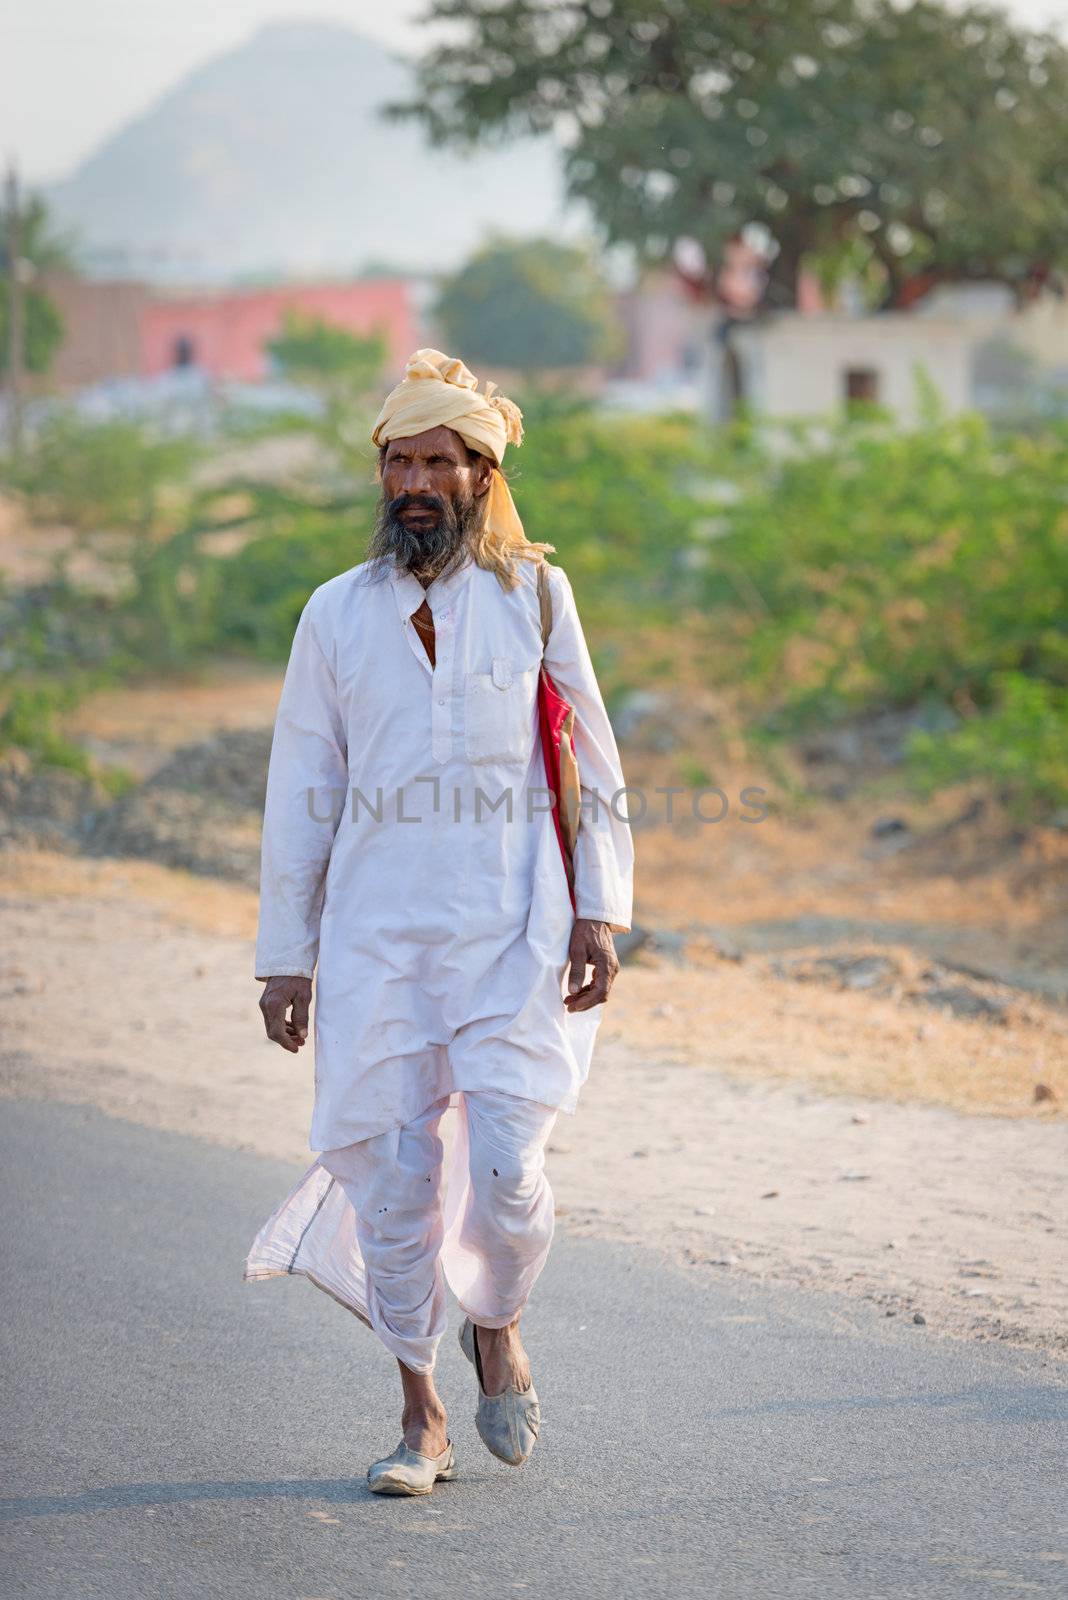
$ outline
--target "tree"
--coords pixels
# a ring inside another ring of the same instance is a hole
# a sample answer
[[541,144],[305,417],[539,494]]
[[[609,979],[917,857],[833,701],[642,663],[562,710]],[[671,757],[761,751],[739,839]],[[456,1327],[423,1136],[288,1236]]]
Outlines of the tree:
[[[36,375],[47,372],[63,338],[64,323],[53,301],[32,286],[25,293],[25,368]],[[10,284],[5,278],[0,283],[0,372],[7,372],[9,359]]]
[[609,292],[588,251],[546,239],[529,241],[500,239],[488,243],[442,285],[436,313],[447,343],[473,361],[525,371],[584,366],[613,354],[616,343]]
[[320,318],[289,309],[284,315],[282,332],[268,342],[267,349],[280,371],[288,376],[334,395],[361,397],[371,391],[380,378],[387,356],[386,340],[381,334],[360,335]]
[[355,448],[355,458],[360,463],[365,453],[362,443],[363,420],[374,405],[374,398],[388,355],[388,341],[383,333],[358,334],[319,317],[290,308],[285,312],[282,330],[266,346],[280,373],[319,395],[322,410],[316,418],[306,418],[299,426],[316,435],[338,459],[352,459],[354,437],[362,442]]
[[840,256],[852,244],[878,272],[882,305],[906,304],[922,281],[997,278],[1024,295],[1065,262],[1068,238],[1068,53],[1055,36],[1014,27],[996,5],[973,3],[952,9],[936,0],[763,0],[432,0],[425,20],[450,24],[447,42],[434,47],[420,65],[417,96],[394,114],[419,118],[436,142],[464,144],[533,130],[563,135],[568,191],[590,205],[608,243],[633,245],[644,261],[669,260],[684,240],[701,287],[715,289],[715,268],[729,242],[755,228],[772,258],[765,295],[769,306],[793,306],[801,260]]
[[[32,194],[20,207],[19,248],[20,265],[15,268],[23,273],[26,284],[23,294],[25,326],[24,361],[30,372],[46,373],[63,337],[63,322],[55,305],[35,283],[39,275],[47,270],[69,270],[71,266],[70,246],[67,239],[53,232],[44,199]],[[3,208],[0,212],[0,372],[6,371],[9,353],[11,219]]]

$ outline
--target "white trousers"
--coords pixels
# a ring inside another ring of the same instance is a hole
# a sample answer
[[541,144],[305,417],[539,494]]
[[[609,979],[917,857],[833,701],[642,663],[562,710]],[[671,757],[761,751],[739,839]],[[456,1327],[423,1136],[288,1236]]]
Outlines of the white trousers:
[[307,1276],[367,1322],[393,1354],[416,1372],[431,1373],[446,1321],[446,1282],[473,1323],[488,1327],[505,1326],[519,1313],[546,1261],[554,1229],[553,1197],[544,1170],[545,1146],[557,1115],[556,1108],[493,1090],[456,1092],[456,1128],[448,1163],[441,1131],[451,1098],[440,1099],[413,1121],[363,1141],[323,1153],[257,1236],[246,1264],[245,1278],[256,1279],[286,1273]]

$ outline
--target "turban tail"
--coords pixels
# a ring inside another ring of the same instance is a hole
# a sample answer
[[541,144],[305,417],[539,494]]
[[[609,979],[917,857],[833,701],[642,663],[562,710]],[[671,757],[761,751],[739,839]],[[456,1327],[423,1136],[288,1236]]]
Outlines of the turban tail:
[[480,394],[477,379],[462,362],[433,349],[420,349],[409,359],[403,380],[388,394],[374,426],[371,439],[379,447],[396,438],[408,438],[438,426],[448,426],[460,435],[469,448],[492,459],[495,464],[488,499],[485,527],[507,547],[526,541],[523,526],[500,466],[508,442],[519,446],[522,439],[522,416],[516,404],[496,392],[496,386],[487,380]]

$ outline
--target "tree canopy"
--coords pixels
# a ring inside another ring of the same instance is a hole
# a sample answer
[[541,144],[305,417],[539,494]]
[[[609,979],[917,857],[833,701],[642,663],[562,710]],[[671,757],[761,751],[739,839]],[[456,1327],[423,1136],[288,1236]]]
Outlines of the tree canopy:
[[1068,241],[1068,53],[1055,36],[1014,26],[997,5],[885,0],[609,0],[431,0],[426,21],[449,23],[447,39],[422,59],[417,98],[395,113],[420,119],[436,142],[466,144],[534,130],[561,136],[569,192],[588,203],[608,243],[634,246],[643,260],[667,260],[686,240],[695,275],[710,287],[727,243],[754,228],[773,258],[766,296],[771,305],[793,305],[801,260],[860,260],[876,273],[882,304],[907,302],[919,280],[996,278],[1024,292],[1064,262]]
[[607,288],[587,250],[549,240],[516,241],[501,239],[488,243],[442,284],[436,314],[448,345],[463,352],[465,359],[531,372],[591,364],[613,353],[614,331]]

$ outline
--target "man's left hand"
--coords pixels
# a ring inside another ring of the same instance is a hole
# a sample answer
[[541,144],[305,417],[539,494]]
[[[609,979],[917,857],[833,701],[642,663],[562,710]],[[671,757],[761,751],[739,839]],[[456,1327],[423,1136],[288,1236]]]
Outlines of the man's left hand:
[[[570,941],[568,991],[563,1002],[570,1013],[588,1010],[606,1001],[619,968],[609,924],[580,917],[575,921]],[[587,966],[593,967],[593,978],[585,982]]]

